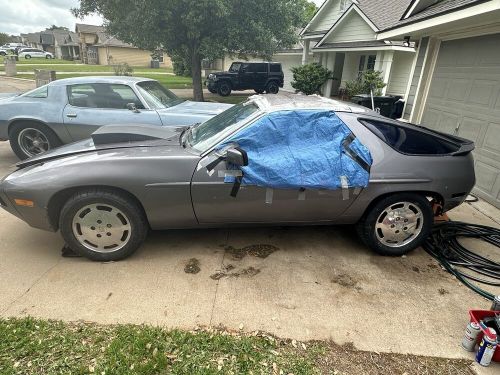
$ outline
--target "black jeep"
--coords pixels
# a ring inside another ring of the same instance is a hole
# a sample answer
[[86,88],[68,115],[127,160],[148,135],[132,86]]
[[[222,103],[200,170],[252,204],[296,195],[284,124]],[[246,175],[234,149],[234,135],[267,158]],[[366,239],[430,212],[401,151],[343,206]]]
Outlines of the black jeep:
[[218,72],[209,74],[206,84],[210,93],[217,93],[222,96],[229,96],[232,90],[246,90],[251,89],[260,94],[264,92],[273,94],[277,94],[280,87],[283,87],[284,81],[284,75],[282,70],[281,63],[255,62],[233,62],[228,72]]

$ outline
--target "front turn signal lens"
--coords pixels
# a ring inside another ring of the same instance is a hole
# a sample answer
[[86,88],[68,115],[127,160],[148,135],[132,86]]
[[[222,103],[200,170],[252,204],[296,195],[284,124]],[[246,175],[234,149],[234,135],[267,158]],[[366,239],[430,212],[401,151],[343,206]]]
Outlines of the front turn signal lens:
[[15,204],[19,206],[30,207],[34,207],[34,201],[30,200],[20,199],[14,199]]

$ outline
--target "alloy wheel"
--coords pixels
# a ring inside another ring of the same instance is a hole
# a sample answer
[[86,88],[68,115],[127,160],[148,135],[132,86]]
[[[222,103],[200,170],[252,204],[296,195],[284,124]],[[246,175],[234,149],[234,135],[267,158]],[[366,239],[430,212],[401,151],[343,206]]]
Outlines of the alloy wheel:
[[50,149],[50,144],[48,140],[46,135],[41,131],[37,129],[33,128],[26,128],[19,132],[18,138],[18,142],[19,146],[24,153],[29,156],[34,156],[47,151]]
[[129,218],[119,209],[109,204],[96,203],[85,206],[78,211],[74,217],[72,225],[73,233],[75,237],[81,245],[90,250],[101,253],[107,253],[116,251],[122,249],[130,241],[132,228]]
[[389,247],[396,248],[404,246],[411,242],[421,233],[423,226],[423,215],[421,210],[416,204],[409,202],[398,202],[387,207],[378,217],[375,227],[376,237],[381,243]]

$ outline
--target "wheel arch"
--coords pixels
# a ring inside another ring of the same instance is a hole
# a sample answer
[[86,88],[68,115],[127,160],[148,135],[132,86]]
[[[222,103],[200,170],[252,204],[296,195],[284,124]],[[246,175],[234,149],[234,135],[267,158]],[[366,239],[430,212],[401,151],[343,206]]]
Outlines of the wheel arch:
[[139,198],[135,195],[127,190],[118,187],[106,185],[87,185],[83,186],[71,187],[56,192],[49,200],[47,206],[47,211],[48,219],[52,228],[57,231],[59,228],[59,220],[61,211],[65,203],[76,193],[95,189],[96,190],[118,193],[135,202],[141,210],[149,226],[149,220],[143,205]]
[[34,124],[41,125],[47,128],[55,134],[57,135],[50,127],[47,123],[43,121],[38,119],[28,118],[16,118],[12,120],[9,123],[7,129],[9,135],[13,126],[19,123],[29,123]]
[[390,196],[397,194],[417,194],[431,199],[429,200],[434,202],[438,205],[442,207],[444,204],[444,199],[440,193],[424,190],[402,190],[400,191],[394,191],[381,194],[374,198],[366,208],[361,216],[361,218],[365,217],[376,204],[380,201]]

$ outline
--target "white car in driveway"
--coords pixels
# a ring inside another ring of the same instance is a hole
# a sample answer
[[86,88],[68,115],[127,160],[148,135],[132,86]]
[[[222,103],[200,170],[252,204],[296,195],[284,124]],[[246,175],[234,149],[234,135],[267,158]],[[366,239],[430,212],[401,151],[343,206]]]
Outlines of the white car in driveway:
[[52,53],[38,49],[32,48],[25,48],[20,51],[18,55],[20,59],[21,58],[29,59],[34,58],[41,58],[52,59],[55,57]]

